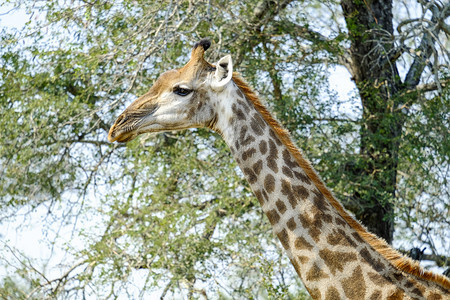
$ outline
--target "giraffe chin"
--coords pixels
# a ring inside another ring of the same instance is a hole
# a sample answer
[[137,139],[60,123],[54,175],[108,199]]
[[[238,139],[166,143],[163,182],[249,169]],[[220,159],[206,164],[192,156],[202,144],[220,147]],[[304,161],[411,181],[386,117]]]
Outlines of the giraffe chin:
[[137,137],[138,134],[135,132],[122,132],[115,136],[108,136],[108,140],[112,143],[113,142],[125,143],[130,141]]

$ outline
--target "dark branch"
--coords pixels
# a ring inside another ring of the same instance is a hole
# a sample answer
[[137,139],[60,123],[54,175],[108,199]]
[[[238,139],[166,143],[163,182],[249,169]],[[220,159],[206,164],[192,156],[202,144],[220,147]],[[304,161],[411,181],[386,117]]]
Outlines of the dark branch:
[[442,267],[446,266],[450,266],[450,257],[449,257],[442,255],[428,254],[424,254],[422,258],[422,260],[433,261],[439,266]]
[[262,31],[262,26],[271,23],[281,10],[285,9],[292,1],[292,0],[279,1],[261,0],[255,7],[253,16],[250,17],[248,22],[245,22],[245,27],[249,32],[245,34],[240,34],[236,43],[238,45],[245,45],[245,47],[240,47],[238,52],[236,54],[235,64],[238,66],[244,57],[243,53],[254,47],[262,41],[254,37],[259,35]]
[[434,49],[433,45],[440,31],[444,26],[439,26],[436,24],[445,24],[444,20],[450,13],[450,2],[440,9],[435,4],[429,9],[432,11],[431,24],[427,28],[426,32],[424,32],[420,45],[415,52],[419,54],[415,58],[406,76],[405,81],[405,85],[408,90],[410,90],[417,86],[420,81],[421,76],[427,64],[427,60],[430,58],[433,53]]
[[[450,266],[450,257],[445,256],[443,255],[429,254],[425,254],[423,253],[420,258],[421,261],[425,261],[423,260],[429,261],[433,261],[435,262],[437,266],[442,267]],[[396,251],[398,251],[401,253],[409,256],[410,252],[411,251],[400,249]]]
[[351,74],[351,59],[349,51],[340,45],[338,41],[342,39],[342,35],[336,38],[332,39],[325,36],[320,33],[310,29],[309,27],[300,25],[289,21],[290,20],[284,20],[282,21],[277,21],[273,22],[274,26],[279,28],[283,28],[283,34],[289,34],[294,37],[300,37],[300,38],[314,43],[320,45],[324,49],[331,53],[336,54],[339,65],[340,64],[347,68]]
[[450,79],[449,79],[438,82],[434,82],[426,84],[418,85],[406,91],[407,95],[408,94],[416,92],[428,92],[437,90],[440,88],[446,87],[450,82]]

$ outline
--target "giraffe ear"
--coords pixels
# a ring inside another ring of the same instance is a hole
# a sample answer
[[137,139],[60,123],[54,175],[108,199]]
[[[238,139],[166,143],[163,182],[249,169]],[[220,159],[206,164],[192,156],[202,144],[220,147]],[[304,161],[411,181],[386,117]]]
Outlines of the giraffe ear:
[[227,55],[219,60],[216,65],[216,70],[214,75],[213,76],[211,84],[212,89],[218,91],[222,91],[225,86],[232,78],[233,70],[232,60],[230,55]]

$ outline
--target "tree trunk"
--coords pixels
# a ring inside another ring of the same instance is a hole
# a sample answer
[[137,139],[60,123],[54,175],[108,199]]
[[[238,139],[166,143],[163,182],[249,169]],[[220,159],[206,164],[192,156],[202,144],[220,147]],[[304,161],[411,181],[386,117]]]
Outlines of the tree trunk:
[[341,4],[349,32],[351,44],[350,49],[352,74],[361,98],[363,110],[362,123],[360,131],[360,160],[352,164],[350,171],[354,177],[357,188],[353,191],[353,200],[360,207],[354,211],[357,217],[370,231],[385,239],[388,243],[392,242],[394,229],[392,200],[395,198],[399,143],[404,117],[398,108],[400,103],[396,97],[403,88],[395,62],[390,63],[390,55],[393,50],[392,0],[372,1],[359,1],[343,0]]

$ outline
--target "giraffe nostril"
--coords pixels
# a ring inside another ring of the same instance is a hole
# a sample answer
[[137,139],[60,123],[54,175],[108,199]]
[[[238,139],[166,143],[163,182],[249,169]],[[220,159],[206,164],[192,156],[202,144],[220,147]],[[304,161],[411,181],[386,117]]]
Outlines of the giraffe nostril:
[[124,124],[129,118],[127,117],[123,114],[122,114],[117,118],[116,122],[116,126],[119,126]]
[[115,124],[118,125],[119,125],[123,118],[123,114],[120,114],[122,115],[118,115],[120,116],[116,119]]

